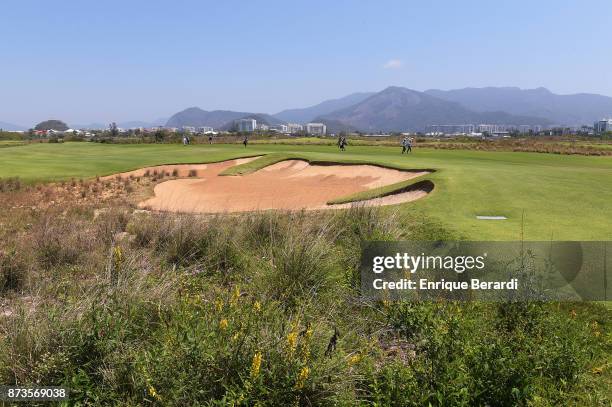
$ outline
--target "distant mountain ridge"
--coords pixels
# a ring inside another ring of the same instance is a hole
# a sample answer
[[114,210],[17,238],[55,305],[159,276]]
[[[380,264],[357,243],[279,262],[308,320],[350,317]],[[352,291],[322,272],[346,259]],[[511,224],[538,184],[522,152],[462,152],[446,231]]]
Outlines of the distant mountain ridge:
[[547,125],[551,122],[544,118],[514,115],[502,111],[478,112],[469,109],[458,103],[438,98],[422,92],[400,87],[392,86],[381,91],[352,106],[318,117],[316,121],[330,121],[338,123],[367,132],[376,131],[424,131],[431,125],[478,123],[520,125]]
[[167,127],[175,127],[179,128],[183,126],[192,126],[197,127],[204,126],[208,126],[219,129],[227,129],[232,126],[234,121],[243,118],[253,118],[260,123],[271,125],[283,123],[283,121],[268,114],[260,113],[240,112],[223,110],[207,111],[201,109],[197,107],[191,107],[175,114],[169,118],[166,124]]
[[596,94],[582,93],[566,95],[555,94],[542,87],[534,89],[521,89],[517,87],[486,87],[482,88],[467,88],[444,91],[436,89],[425,90],[426,94],[450,101],[459,103],[469,109],[481,112],[495,110],[504,111],[511,114],[543,117],[555,125],[575,126],[580,125],[590,125],[595,121],[605,117],[612,117],[612,97]]
[[261,122],[272,125],[282,123],[282,121],[267,114],[263,113],[237,112],[229,110],[217,110],[209,111],[203,110],[198,107],[190,107],[171,116],[166,123],[166,127],[173,127],[192,126],[196,127],[203,126],[208,126],[216,128],[226,127],[236,120],[251,117]]
[[0,122],[0,129],[7,131],[23,131],[28,130],[23,126],[22,126],[10,123],[4,122]]
[[301,123],[304,124],[312,121],[316,118],[356,104],[375,94],[375,92],[356,92],[341,98],[327,100],[315,105],[306,108],[288,109],[275,114],[274,117],[289,122]]
[[[612,97],[597,94],[581,93],[569,95],[554,94],[545,88],[523,89],[516,87],[490,87],[447,90],[431,89],[421,92],[401,87],[391,86],[380,92],[356,92],[340,98],[327,100],[309,107],[283,110],[273,115],[258,113],[223,110],[206,111],[197,107],[191,107],[172,115],[168,120],[160,119],[153,121],[127,121],[116,123],[121,128],[164,126],[168,127],[207,126],[222,130],[231,129],[235,120],[243,118],[255,118],[259,123],[274,125],[289,122],[303,123],[318,121],[328,124],[328,132],[351,131],[422,131],[432,124],[489,124],[563,126],[591,125],[595,121],[605,117],[612,117]],[[23,126],[0,121],[0,130],[28,130]],[[109,124],[93,123],[88,125],[74,125],[73,128],[107,129]]]

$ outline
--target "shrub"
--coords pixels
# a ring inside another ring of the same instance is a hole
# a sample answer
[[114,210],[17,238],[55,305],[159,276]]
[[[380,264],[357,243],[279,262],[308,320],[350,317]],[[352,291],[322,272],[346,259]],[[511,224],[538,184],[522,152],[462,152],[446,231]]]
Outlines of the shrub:
[[75,264],[79,259],[81,255],[87,253],[87,244],[92,242],[90,239],[81,235],[83,231],[79,226],[51,212],[42,215],[39,221],[34,225],[33,236],[33,243],[35,252],[38,259],[42,266],[46,268],[64,264]]
[[20,290],[22,287],[26,277],[27,271],[27,266],[24,260],[14,248],[9,250],[0,250],[0,293],[10,290]]

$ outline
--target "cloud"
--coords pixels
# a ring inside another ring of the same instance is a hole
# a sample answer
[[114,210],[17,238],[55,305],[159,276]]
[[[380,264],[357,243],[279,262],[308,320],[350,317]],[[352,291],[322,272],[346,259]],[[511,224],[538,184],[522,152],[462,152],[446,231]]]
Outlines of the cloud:
[[390,60],[386,62],[383,66],[386,69],[397,69],[401,68],[403,64],[401,60],[397,59],[390,59]]

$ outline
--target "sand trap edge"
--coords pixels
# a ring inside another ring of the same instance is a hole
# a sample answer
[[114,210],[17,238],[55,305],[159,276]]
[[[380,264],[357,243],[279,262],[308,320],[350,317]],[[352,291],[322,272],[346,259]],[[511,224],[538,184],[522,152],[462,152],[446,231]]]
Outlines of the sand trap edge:
[[388,165],[367,161],[356,160],[348,161],[341,161],[313,160],[299,156],[295,156],[286,154],[271,153],[263,156],[248,163],[237,165],[226,169],[219,174],[221,176],[227,176],[246,175],[260,170],[272,165],[285,161],[293,160],[306,162],[310,165],[317,166],[344,166],[367,165],[388,169],[407,172],[424,172],[433,173],[437,171],[436,169],[426,168],[419,169],[399,167],[399,166]]
[[377,188],[356,193],[356,194],[338,198],[327,202],[329,206],[353,203],[364,202],[371,200],[399,194],[407,192],[422,191],[428,194],[434,190],[435,184],[430,180],[422,180],[415,182],[413,178],[405,181]]
[[[117,176],[120,176],[132,172],[140,170],[153,169],[166,166],[175,166],[202,165],[223,163],[242,159],[255,158],[255,160],[265,157],[265,155],[259,154],[252,154],[254,155],[249,155],[226,159],[220,160],[207,161],[195,162],[179,162],[156,164],[148,166],[143,166],[134,168],[119,172],[115,172],[110,174],[104,175],[96,175],[94,178],[98,177],[102,179],[111,179]],[[245,165],[246,164],[241,164],[237,166]]]

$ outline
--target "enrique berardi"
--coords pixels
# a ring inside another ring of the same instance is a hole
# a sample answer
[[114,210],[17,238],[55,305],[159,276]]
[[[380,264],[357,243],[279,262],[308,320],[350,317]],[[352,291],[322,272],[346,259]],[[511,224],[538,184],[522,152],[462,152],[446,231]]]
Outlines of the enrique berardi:
[[473,278],[468,281],[447,281],[443,279],[435,281],[423,278],[413,280],[404,278],[392,281],[388,281],[378,278],[373,280],[372,285],[374,289],[379,290],[443,290],[448,291],[473,290],[517,290],[519,285],[517,277],[506,281],[485,281]]

